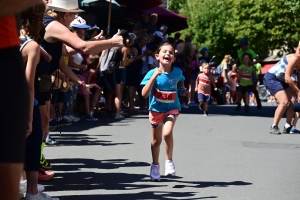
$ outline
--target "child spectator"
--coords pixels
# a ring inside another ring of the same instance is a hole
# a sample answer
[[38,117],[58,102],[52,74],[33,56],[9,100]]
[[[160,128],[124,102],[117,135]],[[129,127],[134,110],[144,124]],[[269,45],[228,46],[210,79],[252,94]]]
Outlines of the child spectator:
[[[242,57],[243,61],[243,63],[239,68],[239,74],[241,77],[240,83],[240,87],[241,93],[244,99],[245,106],[244,109],[247,114],[249,111],[249,94],[252,90],[252,75],[254,75],[256,76],[255,72],[253,68],[253,65],[251,65],[252,61],[252,57],[251,54],[247,53],[244,53]],[[240,110],[241,105],[239,101],[236,110]]]
[[203,110],[204,107],[204,116],[208,116],[208,105],[210,101],[211,89],[211,83],[213,86],[215,91],[217,91],[217,87],[215,83],[215,79],[214,78],[210,72],[210,68],[208,63],[204,62],[202,65],[202,70],[203,72],[199,74],[196,80],[196,84],[195,91],[198,92],[199,109],[202,110]]
[[[87,60],[87,70],[82,72],[82,76],[80,78],[82,82],[83,80],[86,84],[90,80],[96,69],[98,65],[99,60],[99,56],[95,54],[90,54]],[[86,118],[87,121],[97,121],[98,119],[93,117],[93,115],[90,108],[90,98],[89,94],[84,88],[80,87],[79,86],[78,94],[82,95],[84,97],[84,101],[86,114],[87,115]]]

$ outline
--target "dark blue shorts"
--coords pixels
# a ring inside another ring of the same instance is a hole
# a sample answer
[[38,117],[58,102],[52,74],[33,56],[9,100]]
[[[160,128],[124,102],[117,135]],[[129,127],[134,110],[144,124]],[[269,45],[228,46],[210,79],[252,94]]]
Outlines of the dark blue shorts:
[[54,89],[53,92],[51,102],[51,104],[62,103],[65,101],[65,96],[66,98],[65,92],[63,92],[59,89]]
[[40,166],[40,160],[41,146],[43,133],[42,132],[41,119],[39,107],[37,104],[35,107],[34,105],[33,117],[32,128],[32,132],[26,139],[25,159],[25,163],[24,168],[27,171],[38,171]]
[[266,85],[266,89],[272,94],[270,95],[274,95],[279,91],[281,91],[286,89],[290,87],[289,86],[287,83],[279,81],[280,80],[277,80],[275,75],[270,73],[266,73],[264,76],[264,82],[263,80],[265,87]]
[[201,93],[198,93],[198,100],[203,100],[203,102],[205,102],[209,103],[211,99],[210,100],[210,96],[207,96]]
[[252,92],[252,85],[248,86],[241,86],[240,84],[240,90],[242,95],[245,95],[248,91],[248,93]]

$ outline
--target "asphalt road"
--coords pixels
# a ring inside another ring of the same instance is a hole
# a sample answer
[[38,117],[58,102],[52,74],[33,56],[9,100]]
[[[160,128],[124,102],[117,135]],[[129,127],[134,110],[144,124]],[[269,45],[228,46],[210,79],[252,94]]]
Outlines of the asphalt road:
[[[183,111],[177,121],[174,131],[175,144],[174,155],[177,177],[172,178],[162,176],[161,182],[150,182],[149,177],[151,158],[150,146],[151,138],[151,131],[147,115],[137,115],[128,117],[121,121],[117,121],[112,118],[100,117],[98,122],[81,121],[62,128],[62,135],[54,133],[52,137],[61,142],[59,146],[45,148],[46,159],[51,163],[56,174],[52,181],[41,182],[46,188],[45,192],[62,200],[140,199],[209,199],[242,200],[246,199],[257,200],[300,200],[300,135],[272,135],[268,133],[275,107],[268,106],[265,102],[263,109],[259,111],[254,107],[250,107],[250,113],[246,115],[243,111],[235,112],[233,106],[210,106],[210,117],[204,117],[203,112],[194,107]],[[161,174],[164,174],[164,162],[165,156],[162,143],[160,160],[161,166]],[[279,128],[283,128],[284,120],[281,120]]]

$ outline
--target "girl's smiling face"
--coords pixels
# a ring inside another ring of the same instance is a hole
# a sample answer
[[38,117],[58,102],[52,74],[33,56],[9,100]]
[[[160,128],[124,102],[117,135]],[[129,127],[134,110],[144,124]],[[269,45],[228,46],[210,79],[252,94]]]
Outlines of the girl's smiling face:
[[159,49],[158,54],[155,55],[156,59],[160,61],[159,62],[163,65],[170,65],[174,62],[175,58],[174,53],[174,48],[169,44],[168,44],[161,46]]

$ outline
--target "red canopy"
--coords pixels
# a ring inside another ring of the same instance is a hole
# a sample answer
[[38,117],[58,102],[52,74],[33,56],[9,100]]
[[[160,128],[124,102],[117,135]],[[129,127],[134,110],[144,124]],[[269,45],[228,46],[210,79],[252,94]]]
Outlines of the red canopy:
[[262,74],[266,74],[269,69],[275,65],[276,64],[265,64],[264,66],[263,64],[262,70]]
[[174,12],[167,10],[161,7],[155,7],[145,10],[144,9],[144,13],[149,14],[155,13],[158,14],[158,24],[165,24],[167,27],[168,25],[168,33],[179,31],[184,29],[188,28],[187,19],[187,18]]

